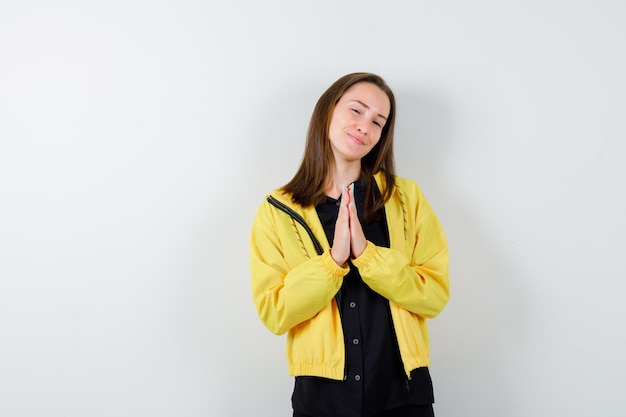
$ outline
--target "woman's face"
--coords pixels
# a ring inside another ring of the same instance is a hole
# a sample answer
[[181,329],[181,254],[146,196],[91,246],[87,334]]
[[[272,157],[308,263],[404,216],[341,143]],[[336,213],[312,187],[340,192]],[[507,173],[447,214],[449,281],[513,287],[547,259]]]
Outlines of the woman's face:
[[382,131],[390,112],[390,102],[385,92],[375,85],[367,82],[361,82],[348,89],[337,103],[334,110],[329,128],[329,139],[336,162],[340,159],[349,162],[359,160],[369,153],[380,139]]

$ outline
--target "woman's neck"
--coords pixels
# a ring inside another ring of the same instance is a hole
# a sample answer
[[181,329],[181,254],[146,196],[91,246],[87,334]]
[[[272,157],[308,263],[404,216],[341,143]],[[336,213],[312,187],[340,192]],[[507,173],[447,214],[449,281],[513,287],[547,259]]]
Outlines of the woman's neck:
[[333,198],[339,198],[342,192],[342,188],[354,182],[359,179],[361,172],[361,165],[359,160],[351,163],[335,164],[333,168],[325,190],[325,194]]

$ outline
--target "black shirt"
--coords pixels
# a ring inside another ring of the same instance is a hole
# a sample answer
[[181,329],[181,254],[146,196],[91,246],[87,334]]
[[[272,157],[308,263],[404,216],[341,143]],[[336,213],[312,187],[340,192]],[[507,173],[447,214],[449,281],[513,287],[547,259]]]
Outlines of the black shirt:
[[[432,382],[427,368],[419,368],[412,371],[410,379],[406,376],[400,356],[390,311],[388,300],[372,290],[362,281],[358,270],[350,264],[350,271],[345,277],[338,296],[346,353],[346,366],[343,381],[310,376],[296,377],[292,403],[294,410],[305,415],[319,417],[368,417],[387,410],[411,404],[433,404]],[[355,198],[358,216],[367,240],[380,247],[389,247],[389,235],[384,212],[380,220],[368,223],[364,221],[364,202],[365,186],[363,180],[355,182]],[[340,201],[328,197],[325,203],[316,206],[316,210],[325,231],[328,242],[333,242],[335,225],[338,214]]]

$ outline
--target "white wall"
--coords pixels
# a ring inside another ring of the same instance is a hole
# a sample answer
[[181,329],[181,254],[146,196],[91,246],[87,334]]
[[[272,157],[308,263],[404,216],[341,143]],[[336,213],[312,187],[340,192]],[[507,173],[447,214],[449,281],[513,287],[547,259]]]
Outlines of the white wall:
[[284,360],[284,338],[271,335],[257,319],[250,298],[247,244],[253,214],[267,192],[289,180],[300,160],[307,122],[316,99],[339,75],[364,70],[382,74],[397,93],[399,111],[396,141],[398,172],[419,182],[445,225],[451,249],[452,299],[443,314],[431,323],[437,416],[622,416],[626,312],[623,301],[625,290],[626,76],[626,5],[620,1],[337,1],[91,1],[3,1],[0,9],[0,416],[118,416],[288,416],[292,384]]

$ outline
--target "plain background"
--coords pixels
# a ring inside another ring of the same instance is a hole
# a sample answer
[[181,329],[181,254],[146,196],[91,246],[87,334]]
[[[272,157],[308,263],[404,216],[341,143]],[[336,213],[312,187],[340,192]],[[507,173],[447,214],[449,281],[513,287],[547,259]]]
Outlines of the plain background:
[[248,237],[253,216],[266,193],[290,180],[301,158],[308,120],[317,98],[334,80],[351,71],[371,71],[381,74],[396,92],[399,109],[396,142],[397,173],[418,181],[442,221],[450,243],[452,299],[442,314],[430,323],[437,416],[623,416],[625,357],[626,124],[626,3],[620,0],[438,1],[118,1],[61,1],[3,1],[0,6],[0,415],[8,417],[289,416],[292,384],[284,357],[284,338],[271,335],[256,317],[249,290]]

